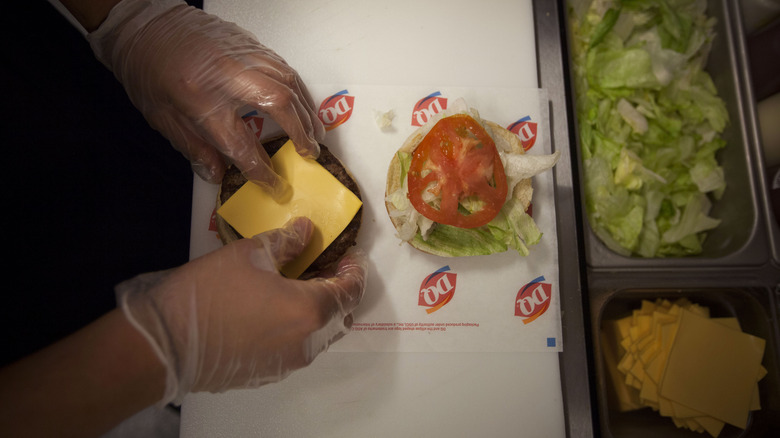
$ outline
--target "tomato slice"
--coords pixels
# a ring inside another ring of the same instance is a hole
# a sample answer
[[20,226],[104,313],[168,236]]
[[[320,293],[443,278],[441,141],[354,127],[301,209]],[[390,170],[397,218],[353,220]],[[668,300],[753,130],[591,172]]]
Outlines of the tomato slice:
[[[438,223],[456,226],[462,228],[474,228],[485,225],[496,216],[505,202],[508,188],[502,163],[493,140],[476,120],[465,114],[457,114],[439,120],[414,151],[408,174],[408,196],[414,208],[424,216]],[[467,203],[472,211],[458,206],[462,203]]]

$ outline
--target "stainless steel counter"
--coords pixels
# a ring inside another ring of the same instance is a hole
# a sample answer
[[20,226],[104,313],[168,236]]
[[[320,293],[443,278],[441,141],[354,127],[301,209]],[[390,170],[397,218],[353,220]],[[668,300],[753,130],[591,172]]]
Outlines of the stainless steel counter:
[[567,86],[566,44],[563,33],[564,11],[561,1],[534,0],[534,18],[536,37],[539,86],[548,90],[551,104],[551,129],[554,143],[559,150],[568,155],[555,168],[561,291],[562,320],[565,349],[560,355],[561,376],[567,437],[594,437],[593,406],[591,399],[593,384],[591,349],[588,333],[589,319],[585,309],[586,303],[585,285],[582,277],[585,259],[581,240],[578,180],[574,150],[570,139],[573,134],[571,114],[568,109]]

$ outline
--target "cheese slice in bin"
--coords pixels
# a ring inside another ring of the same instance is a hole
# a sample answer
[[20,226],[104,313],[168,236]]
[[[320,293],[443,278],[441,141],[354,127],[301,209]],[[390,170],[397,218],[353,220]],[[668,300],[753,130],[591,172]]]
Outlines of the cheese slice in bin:
[[660,299],[653,302],[646,300],[628,316],[617,320],[603,321],[601,337],[603,354],[612,396],[617,402],[617,409],[622,412],[648,407],[669,418],[679,427],[718,436],[726,423],[745,429],[750,411],[761,409],[758,382],[768,373],[761,364],[765,347],[765,340],[742,332],[737,318],[710,318],[709,309],[682,298],[674,302]]

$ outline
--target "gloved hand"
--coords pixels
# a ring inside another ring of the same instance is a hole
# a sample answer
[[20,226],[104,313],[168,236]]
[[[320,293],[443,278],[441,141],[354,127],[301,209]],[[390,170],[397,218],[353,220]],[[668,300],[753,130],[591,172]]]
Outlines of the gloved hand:
[[304,281],[288,279],[278,274],[278,268],[298,255],[309,241],[314,226],[307,218],[290,220],[285,227],[234,242],[171,271],[141,275],[118,285],[116,290],[119,306],[130,321],[149,341],[167,369],[166,392],[160,403],[180,402],[186,393],[199,391],[220,392],[234,388],[251,388],[282,379],[292,371],[307,365],[331,344],[344,335],[352,323],[351,313],[361,299],[365,286],[367,266],[363,253],[358,250],[349,252],[342,259],[332,275]]
[[221,154],[233,162],[249,180],[257,183],[278,198],[288,187],[273,171],[268,157],[262,147],[258,148],[254,134],[245,126],[238,111],[247,105],[270,115],[290,137],[301,155],[308,158],[316,158],[319,154],[318,141],[324,137],[324,130],[309,95],[296,71],[274,52],[260,44],[253,35],[236,25],[187,5],[182,0],[124,0],[112,9],[107,19],[87,37],[97,57],[107,66],[124,86],[132,102],[143,114],[152,127],[159,131],[190,160],[196,173],[206,180],[217,183],[221,181],[225,166]]

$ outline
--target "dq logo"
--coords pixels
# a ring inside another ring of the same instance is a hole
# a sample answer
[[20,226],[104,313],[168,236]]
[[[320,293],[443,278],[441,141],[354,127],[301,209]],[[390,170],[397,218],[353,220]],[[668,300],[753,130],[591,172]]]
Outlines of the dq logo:
[[550,283],[543,283],[544,277],[540,276],[530,282],[521,288],[516,296],[515,309],[515,316],[523,317],[523,323],[527,324],[533,321],[543,314],[550,306],[552,287]]
[[211,231],[217,231],[216,220],[217,220],[217,216],[216,207],[212,210],[211,216],[209,222],[208,230]]
[[420,287],[418,302],[418,306],[427,307],[426,312],[430,314],[440,309],[452,299],[455,290],[457,274],[449,272],[450,266],[444,266],[425,278]]
[[430,120],[430,118],[447,108],[447,98],[441,97],[441,93],[437,91],[425,97],[417,102],[413,109],[411,125],[419,127],[422,126]]
[[245,114],[242,118],[246,126],[250,128],[255,135],[257,139],[260,139],[261,134],[263,126],[263,118],[259,116],[258,112],[256,110]]
[[348,95],[348,90],[345,89],[331,96],[323,101],[320,106],[318,113],[320,119],[325,127],[326,131],[330,131],[347,121],[350,117],[352,113],[355,97]]
[[531,122],[530,116],[526,116],[509,125],[507,129],[520,137],[521,142],[525,151],[527,151],[535,144],[537,133],[537,122]]

